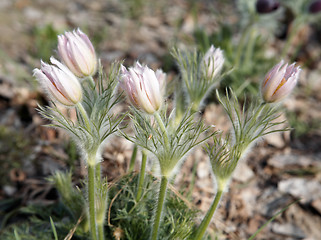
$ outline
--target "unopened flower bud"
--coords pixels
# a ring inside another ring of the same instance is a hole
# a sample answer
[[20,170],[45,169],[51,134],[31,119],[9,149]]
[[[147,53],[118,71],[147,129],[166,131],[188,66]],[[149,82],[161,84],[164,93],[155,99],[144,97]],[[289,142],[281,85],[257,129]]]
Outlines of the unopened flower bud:
[[76,76],[81,78],[83,77],[90,76],[94,74],[96,70],[97,62],[96,54],[93,46],[87,35],[82,32],[82,31],[78,29],[71,32],[67,32],[63,35],[58,35],[58,52],[62,60],[66,65]]
[[257,12],[262,14],[269,13],[273,12],[279,8],[279,2],[275,0],[257,0],[256,4],[256,8]]
[[216,77],[220,72],[223,66],[225,58],[224,60],[224,58],[223,51],[219,48],[215,48],[212,44],[210,48],[207,52],[206,52],[203,58],[203,62],[205,66],[205,70],[206,74],[207,77],[212,79]]
[[128,71],[122,64],[121,68],[121,72],[120,85],[127,95],[130,101],[136,108],[144,110],[147,113],[152,114],[160,109],[163,99],[163,90],[165,83],[165,77],[164,73],[160,70],[156,71],[156,73],[145,65],[142,66],[138,61],[135,66],[128,69]]
[[317,0],[319,1],[315,1],[310,4],[309,8],[309,12],[313,14],[320,13],[321,11],[321,0]]
[[297,68],[294,63],[288,66],[288,64],[284,64],[283,60],[272,68],[265,78],[262,85],[261,90],[262,96],[265,102],[271,103],[280,101],[286,97],[290,94],[297,83],[298,77],[301,70],[298,66]]
[[160,89],[162,96],[165,94],[166,86],[166,73],[164,73],[161,69],[157,69],[155,73],[156,77],[157,78],[159,83]]
[[50,59],[53,65],[47,64],[41,61],[41,69],[34,69],[33,71],[34,75],[43,87],[49,94],[52,98],[56,100],[62,104],[68,106],[72,106],[76,104],[81,101],[82,97],[82,89],[80,84],[78,80],[74,74],[65,66],[56,59],[52,57]]

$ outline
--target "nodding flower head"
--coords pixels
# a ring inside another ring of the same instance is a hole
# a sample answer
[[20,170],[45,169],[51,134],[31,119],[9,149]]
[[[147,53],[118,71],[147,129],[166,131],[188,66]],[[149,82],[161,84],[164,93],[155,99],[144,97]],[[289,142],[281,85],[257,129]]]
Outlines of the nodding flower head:
[[225,58],[224,60],[224,58],[223,51],[219,48],[215,48],[212,44],[210,48],[207,52],[206,52],[203,58],[203,63],[205,66],[205,72],[207,77],[211,79],[215,78],[220,72],[223,66]]
[[87,35],[82,32],[82,31],[78,29],[71,32],[67,32],[63,35],[58,35],[58,52],[62,60],[66,65],[76,76],[81,78],[92,75],[96,72],[97,60],[95,51],[93,46]]
[[256,4],[256,8],[257,12],[261,14],[265,14],[270,13],[276,11],[279,7],[279,2],[275,0],[257,0]]
[[122,64],[121,69],[120,86],[126,93],[130,101],[136,108],[141,109],[147,113],[152,114],[160,109],[161,105],[163,101],[163,96],[165,85],[166,75],[161,70],[157,70],[156,73],[145,65],[141,65],[138,61],[133,68],[132,66],[127,70]]
[[290,94],[297,83],[298,77],[301,70],[300,67],[296,67],[294,63],[290,65],[286,64],[282,61],[274,66],[266,76],[262,84],[261,90],[262,96],[264,101],[269,103],[276,102],[280,101],[286,97]]
[[317,1],[312,2],[309,7],[309,12],[313,14],[316,14],[321,12],[321,0],[317,0]]
[[76,104],[81,101],[82,97],[82,89],[80,84],[78,80],[72,72],[65,66],[52,57],[50,58],[52,65],[45,63],[41,61],[41,69],[34,69],[33,71],[34,75],[53,100],[55,100],[64,105],[68,106],[72,106]]

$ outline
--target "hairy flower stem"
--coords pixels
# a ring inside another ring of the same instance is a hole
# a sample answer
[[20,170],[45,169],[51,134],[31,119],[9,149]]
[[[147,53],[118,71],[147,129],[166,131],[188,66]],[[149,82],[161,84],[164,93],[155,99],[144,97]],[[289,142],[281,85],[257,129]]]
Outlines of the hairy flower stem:
[[84,121],[87,129],[89,132],[91,128],[90,125],[89,119],[86,111],[81,103],[78,103],[77,106]]
[[144,149],[142,152],[142,160],[140,173],[138,185],[138,189],[136,197],[136,201],[137,203],[140,199],[142,195],[143,185],[144,184],[145,172],[146,167],[147,155]]
[[[194,101],[192,104],[192,108],[191,108],[193,112],[195,112],[199,111],[200,105],[200,101]],[[201,97],[204,98],[204,97],[205,96]]]
[[152,233],[151,238],[151,240],[157,240],[159,226],[160,224],[163,207],[165,200],[166,193],[168,182],[168,178],[165,176],[163,176],[161,180],[160,189],[159,193],[157,206],[156,213],[154,221]]
[[136,158],[137,154],[137,150],[138,148],[136,144],[135,143],[133,150],[133,151],[130,162],[128,171],[129,173],[133,171],[134,169]]
[[99,181],[98,185],[99,183],[100,185],[101,179],[101,163],[97,163],[95,167],[95,178],[97,182]]
[[[104,226],[105,220],[104,222],[105,216],[105,211],[103,211],[100,209],[97,210],[101,212],[97,212],[96,215],[96,219],[98,234],[98,238],[99,240],[103,240],[105,239],[104,232]],[[105,201],[107,201],[106,198]],[[100,200],[102,200],[101,198]]]
[[213,216],[222,196],[226,185],[226,181],[224,181],[218,180],[218,189],[216,195],[212,204],[209,210],[204,218],[201,223],[196,233],[194,240],[201,240]]
[[90,228],[92,236],[92,240],[97,240],[97,229],[96,225],[95,200],[95,165],[88,164],[88,192],[89,210],[89,214]]
[[169,148],[169,143],[168,134],[166,128],[162,119],[158,112],[156,111],[154,114],[154,116],[157,122],[163,133],[164,141],[167,148]]
[[98,239],[100,240],[104,240],[105,239],[104,234],[104,223],[100,223],[102,224],[97,224],[98,226]]
[[93,88],[95,87],[95,82],[92,76],[90,76],[86,78],[88,79],[90,83]]
[[96,221],[98,233],[98,238],[99,240],[103,240],[105,239],[104,232],[104,227],[105,219],[107,204],[107,187],[108,189],[107,182],[107,177],[104,177],[103,181],[101,178],[101,174],[98,174],[98,169],[100,172],[100,167],[97,166],[101,164],[99,162],[96,166],[96,179],[96,190],[97,188],[96,195],[96,203],[95,207],[96,213]]

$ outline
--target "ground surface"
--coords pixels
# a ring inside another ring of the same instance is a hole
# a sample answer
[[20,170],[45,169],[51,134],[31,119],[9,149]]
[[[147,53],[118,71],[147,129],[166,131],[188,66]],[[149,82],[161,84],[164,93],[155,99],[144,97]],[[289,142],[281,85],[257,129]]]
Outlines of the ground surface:
[[[76,148],[61,131],[42,127],[46,123],[35,110],[37,103],[48,104],[47,99],[32,77],[32,69],[39,66],[39,59],[47,60],[56,47],[56,35],[79,26],[90,36],[104,65],[108,67],[109,62],[125,59],[125,64],[130,65],[137,59],[155,69],[161,67],[168,71],[169,81],[176,76],[177,71],[169,59],[168,49],[175,41],[179,45],[192,45],[194,41],[193,33],[199,25],[208,33],[219,30],[215,15],[208,6],[209,2],[203,1],[195,8],[193,4],[180,0],[172,1],[157,1],[153,4],[135,1],[70,1],[58,0],[54,1],[36,0],[1,0],[0,5],[0,127],[0,200],[13,199],[20,199],[19,204],[24,205],[35,203],[48,204],[58,200],[52,186],[44,179],[56,170],[74,167],[77,176],[83,176],[83,167],[80,163]],[[315,29],[306,26],[304,48],[296,60],[305,66],[306,59],[312,59],[302,72],[297,90],[285,103],[285,107],[290,111],[292,120],[298,130],[269,136],[254,146],[245,159],[241,162],[216,215],[211,232],[216,227],[221,234],[221,239],[246,239],[271,217],[288,204],[300,198],[301,200],[293,205],[264,229],[257,239],[321,239],[321,131],[320,127],[321,111],[321,90],[320,57],[320,39],[313,39]],[[205,212],[211,204],[215,191],[206,156],[199,148],[188,157],[176,181],[177,188],[189,187],[192,180],[193,165],[196,166],[195,186],[192,193],[193,205]],[[104,156],[103,171],[111,180],[125,173],[131,155],[132,145],[121,138],[116,138],[107,146]],[[215,124],[218,128],[227,129],[226,118],[222,109],[216,103],[210,103],[204,110],[204,119],[209,124]],[[234,5],[218,3],[211,8],[233,13]],[[271,48],[275,52],[280,51],[283,41],[277,38]],[[234,14],[227,16],[227,22],[236,22]]]

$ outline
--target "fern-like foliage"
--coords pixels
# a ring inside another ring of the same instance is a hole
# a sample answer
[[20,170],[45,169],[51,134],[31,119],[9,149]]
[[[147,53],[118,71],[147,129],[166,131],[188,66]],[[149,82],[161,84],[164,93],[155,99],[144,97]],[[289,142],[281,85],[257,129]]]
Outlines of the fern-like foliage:
[[187,92],[186,96],[188,96],[187,101],[188,106],[192,104],[193,106],[193,110],[197,111],[202,104],[205,98],[211,91],[215,86],[216,88],[223,76],[214,77],[214,78],[207,76],[209,66],[203,60],[204,54],[195,50],[189,52],[187,51],[184,52],[174,47],[171,52],[177,63],[180,70],[182,81],[183,79],[183,89]]
[[281,121],[276,120],[281,116],[281,110],[280,105],[276,104],[270,104],[262,102],[261,98],[251,99],[251,101],[247,101],[245,98],[241,108],[239,101],[234,93],[230,88],[230,94],[226,90],[226,96],[221,98],[217,90],[217,97],[220,102],[225,110],[232,124],[233,129],[232,132],[235,138],[235,142],[242,145],[241,149],[244,150],[245,149],[258,138],[271,133],[281,131],[286,131],[290,129],[282,126],[285,122],[285,120]]
[[[164,111],[160,113],[166,129],[167,133],[164,133],[155,120],[149,115],[144,114],[132,107],[132,115],[130,115],[133,122],[135,132],[135,136],[129,136],[125,134],[124,135],[127,139],[133,142],[154,154],[158,160],[163,175],[170,175],[170,174],[177,164],[191,149],[207,140],[209,138],[214,134],[209,131],[209,127],[206,127],[202,121],[195,122],[194,118],[196,114],[189,111],[187,111],[178,125],[174,124],[173,113],[168,117]],[[167,134],[168,138],[168,143],[165,139],[164,134]]]
[[222,97],[217,93],[217,97],[225,110],[232,125],[232,129],[231,134],[228,134],[225,138],[220,134],[219,138],[213,138],[214,142],[213,146],[207,145],[206,150],[209,156],[213,171],[216,176],[221,179],[228,179],[235,169],[239,161],[254,142],[258,139],[268,134],[276,132],[286,131],[290,129],[284,126],[285,121],[278,121],[281,111],[280,105],[274,105],[263,103],[258,99],[254,99],[249,103],[245,100],[241,108],[239,102],[236,96],[232,90],[229,91],[226,91],[226,96]]
[[62,203],[70,210],[70,212],[76,222],[81,216],[84,220],[86,217],[86,207],[85,200],[83,194],[83,193],[79,188],[75,188],[73,185],[72,180],[72,174],[70,171],[65,173],[63,172],[55,172],[49,179],[50,183],[51,181],[57,189],[60,195]]
[[[153,216],[159,180],[150,174],[146,173],[142,198],[137,202],[134,200],[136,196],[138,176],[135,172],[124,176],[120,180],[111,185],[109,192],[110,199],[110,206],[108,212],[108,226],[106,229],[106,239],[113,239],[136,240],[149,239],[152,230]],[[168,193],[166,196],[166,203],[163,214],[164,217],[160,226],[159,233],[159,239],[166,240],[179,240],[186,239],[191,235],[193,228],[195,228],[195,221],[197,210],[191,209],[186,205],[185,201],[181,198],[169,188]],[[115,237],[116,235],[121,236],[120,238]]]

